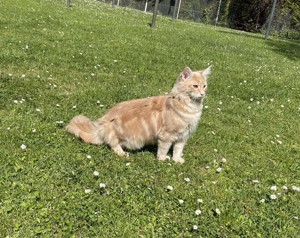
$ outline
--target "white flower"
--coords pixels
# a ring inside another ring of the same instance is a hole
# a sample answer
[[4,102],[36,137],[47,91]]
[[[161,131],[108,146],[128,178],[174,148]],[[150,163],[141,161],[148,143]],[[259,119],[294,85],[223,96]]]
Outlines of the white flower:
[[76,109],[77,106],[75,105],[71,108]]
[[202,204],[203,203],[203,199],[197,199],[197,203],[201,203]]
[[17,100],[12,101],[16,104],[18,104],[20,102]]
[[283,142],[281,140],[277,140],[278,144],[282,144]]
[[288,187],[286,186],[282,186],[283,191],[284,190],[288,190]]
[[172,191],[173,189],[173,187],[169,185],[168,184],[167,189],[168,191]]
[[209,169],[210,167],[211,166],[206,166],[205,169]]
[[91,192],[91,189],[85,189],[85,193],[88,194]]
[[262,203],[265,203],[265,199],[262,199],[258,202]]
[[198,209],[195,211],[195,215],[199,216],[199,214],[200,216],[202,212],[201,211],[201,210]]
[[87,155],[86,157],[87,159],[91,159],[93,157],[91,155]]
[[180,199],[178,201],[181,206],[184,202],[184,200]]
[[278,197],[274,194],[270,195],[270,197],[271,200],[276,200],[277,198]]
[[125,164],[125,166],[129,166],[130,164],[130,162],[129,162]]
[[198,230],[198,226],[197,225],[193,225],[193,230],[196,231]]
[[292,190],[295,191],[300,192],[300,187],[292,186]]
[[41,109],[37,108],[36,110],[37,112],[41,112]]
[[277,186],[273,185],[275,186],[271,186],[271,190],[273,191],[277,191]]
[[251,181],[255,184],[259,184],[261,182],[258,180],[253,180]]
[[99,185],[101,190],[102,189],[103,189],[107,186],[103,183],[100,183]]
[[218,150],[216,149],[214,149],[214,152],[218,152]]
[[33,127],[32,132],[35,133],[36,131],[35,127],[34,129]]
[[99,172],[98,171],[94,171],[93,173],[94,177],[99,177]]
[[217,173],[220,173],[222,170],[221,166],[220,168],[219,166],[216,170]]
[[222,163],[226,163],[227,162],[226,158],[223,157],[221,161]]
[[28,147],[24,144],[23,144],[19,147],[23,150],[24,150]]
[[216,214],[219,215],[222,213],[220,211],[219,208],[216,208],[215,211]]
[[188,182],[186,183],[190,182],[190,179],[189,178],[184,178],[185,182]]

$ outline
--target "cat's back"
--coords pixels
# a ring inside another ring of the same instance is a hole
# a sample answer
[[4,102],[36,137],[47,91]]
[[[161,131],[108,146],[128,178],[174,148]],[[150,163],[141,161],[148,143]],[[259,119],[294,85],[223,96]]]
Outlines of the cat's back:
[[115,105],[104,115],[102,119],[106,119],[111,120],[114,118],[119,117],[117,118],[122,118],[122,120],[126,120],[130,118],[139,118],[137,117],[147,118],[153,115],[153,114],[157,114],[161,112],[165,109],[168,96],[155,96],[153,97],[144,98],[126,101],[121,102]]

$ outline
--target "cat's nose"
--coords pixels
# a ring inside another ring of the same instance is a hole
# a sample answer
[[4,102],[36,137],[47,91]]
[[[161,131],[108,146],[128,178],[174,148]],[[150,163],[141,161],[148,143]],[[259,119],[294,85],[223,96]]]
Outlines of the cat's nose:
[[200,96],[203,97],[206,95],[204,93],[200,93]]

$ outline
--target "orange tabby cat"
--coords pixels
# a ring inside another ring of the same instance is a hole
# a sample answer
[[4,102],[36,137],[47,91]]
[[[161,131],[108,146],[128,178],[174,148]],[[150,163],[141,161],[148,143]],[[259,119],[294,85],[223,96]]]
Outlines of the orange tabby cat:
[[179,76],[169,95],[151,97],[122,102],[112,107],[105,115],[94,122],[84,116],[80,115],[73,118],[67,127],[68,131],[86,142],[99,145],[104,143],[109,145],[115,153],[121,156],[128,156],[128,153],[124,152],[124,147],[130,150],[140,149],[147,144],[158,144],[157,158],[160,160],[166,160],[169,149],[173,144],[173,155],[172,159],[176,162],[183,163],[182,153],[185,143],[192,133],[196,128],[201,116],[204,98],[207,86],[207,78],[211,71],[210,67],[204,70],[194,72],[187,66]]

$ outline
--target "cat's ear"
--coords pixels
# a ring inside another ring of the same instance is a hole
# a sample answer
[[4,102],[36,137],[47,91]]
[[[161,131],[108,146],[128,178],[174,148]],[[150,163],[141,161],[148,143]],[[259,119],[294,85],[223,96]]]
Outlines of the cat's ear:
[[181,81],[185,81],[186,80],[192,75],[192,71],[189,67],[185,67],[185,68],[181,74],[180,74],[179,78]]
[[211,70],[212,66],[210,65],[209,67],[203,70],[202,69],[202,74],[205,75],[203,76],[207,78],[211,73]]

